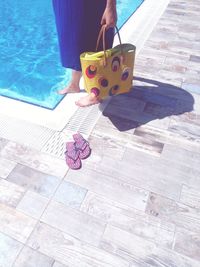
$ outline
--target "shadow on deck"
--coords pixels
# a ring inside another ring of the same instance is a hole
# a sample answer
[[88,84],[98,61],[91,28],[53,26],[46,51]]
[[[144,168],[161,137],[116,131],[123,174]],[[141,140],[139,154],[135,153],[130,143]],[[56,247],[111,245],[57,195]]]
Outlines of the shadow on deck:
[[170,84],[157,81],[149,79],[138,77],[134,77],[134,81],[141,84],[134,86],[134,89],[130,93],[113,97],[106,109],[104,110],[103,115],[109,118],[113,125],[120,131],[125,131],[136,128],[149,122],[153,120],[160,119],[171,116],[183,114],[189,112],[193,110],[194,99],[192,95],[186,91],[181,88],[174,86]]

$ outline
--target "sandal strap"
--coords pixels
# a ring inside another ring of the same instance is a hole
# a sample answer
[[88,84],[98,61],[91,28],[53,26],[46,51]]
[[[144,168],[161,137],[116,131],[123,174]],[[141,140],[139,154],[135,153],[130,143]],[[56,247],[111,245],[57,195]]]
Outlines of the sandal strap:
[[81,141],[76,141],[75,143],[75,147],[79,150],[83,151],[88,145],[89,147],[89,143],[85,140]]
[[74,142],[67,142],[66,144],[66,148],[65,155],[74,160],[75,161],[79,158],[80,152],[76,147]]

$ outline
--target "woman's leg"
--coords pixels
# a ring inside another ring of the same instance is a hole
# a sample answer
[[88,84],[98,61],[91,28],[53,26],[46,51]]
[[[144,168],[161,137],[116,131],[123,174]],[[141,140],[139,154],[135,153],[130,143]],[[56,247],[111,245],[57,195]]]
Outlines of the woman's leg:
[[53,0],[53,5],[58,36],[59,45],[60,51],[61,62],[63,67],[72,69],[72,76],[71,80],[68,85],[68,86],[63,89],[58,91],[59,94],[73,93],[80,92],[79,84],[81,76],[80,53],[82,53],[83,28],[84,2],[83,0]]
[[63,89],[59,90],[57,93],[63,95],[61,94],[74,93],[78,93],[80,92],[80,88],[79,85],[82,74],[82,72],[80,71],[72,70],[72,76],[71,80],[68,85],[68,86]]

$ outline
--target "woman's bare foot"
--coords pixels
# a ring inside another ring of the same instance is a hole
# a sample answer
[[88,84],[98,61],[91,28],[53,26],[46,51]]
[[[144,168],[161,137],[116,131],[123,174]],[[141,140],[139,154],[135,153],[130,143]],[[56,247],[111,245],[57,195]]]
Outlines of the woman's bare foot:
[[73,93],[79,93],[80,91],[79,83],[82,75],[82,72],[80,71],[72,70],[72,77],[71,81],[67,87],[56,92],[59,94],[64,95],[62,94]]
[[99,100],[96,96],[92,95],[88,95],[86,96],[81,98],[77,101],[74,103],[80,107],[87,107],[92,105],[97,104],[101,102],[101,100]]
[[62,89],[56,92],[59,94],[64,95],[62,94],[73,93],[79,93],[80,91],[80,87],[76,84],[70,83],[68,86],[63,89]]

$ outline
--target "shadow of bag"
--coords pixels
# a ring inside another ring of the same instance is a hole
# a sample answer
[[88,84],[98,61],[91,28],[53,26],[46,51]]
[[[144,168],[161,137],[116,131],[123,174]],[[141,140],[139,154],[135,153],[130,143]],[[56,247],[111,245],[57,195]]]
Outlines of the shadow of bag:
[[106,30],[105,26],[102,26],[98,38],[97,42],[96,51],[97,51],[101,37],[103,41],[103,51],[98,52],[85,52],[80,55],[80,59],[85,87],[85,89],[89,94],[94,93],[100,99],[104,99],[108,96],[112,96],[129,92],[132,88],[133,72],[135,57],[136,46],[129,44],[122,44],[118,29],[116,28],[120,44],[111,49],[105,50],[105,34]]

